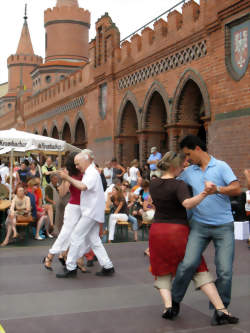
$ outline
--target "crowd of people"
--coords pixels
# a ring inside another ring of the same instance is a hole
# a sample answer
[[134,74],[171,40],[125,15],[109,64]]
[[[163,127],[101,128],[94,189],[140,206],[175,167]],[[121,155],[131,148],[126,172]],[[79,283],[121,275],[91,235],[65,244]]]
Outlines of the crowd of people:
[[[53,270],[53,259],[56,254],[64,269],[56,274],[57,278],[75,277],[79,268],[84,273],[88,272],[84,264],[84,255],[87,259],[87,266],[93,265],[93,260],[98,260],[102,268],[96,275],[103,276],[112,276],[115,272],[115,268],[101,240],[102,233],[108,233],[108,242],[114,241],[117,221],[125,221],[131,223],[134,241],[138,241],[138,231],[143,221],[151,221],[149,240],[149,248],[144,252],[149,256],[150,270],[155,278],[154,285],[161,295],[164,305],[163,318],[171,320],[178,316],[181,302],[191,281],[209,297],[211,307],[214,311],[211,325],[236,324],[239,319],[231,314],[228,309],[231,299],[232,279],[234,252],[234,221],[229,196],[238,196],[241,192],[240,184],[229,165],[215,158],[207,153],[205,144],[197,137],[189,135],[180,142],[180,153],[169,151],[163,157],[154,146],[145,166],[141,170],[138,160],[134,159],[128,168],[121,165],[115,158],[106,162],[103,170],[95,162],[95,156],[91,150],[85,149],[80,153],[72,153],[67,157],[65,168],[58,170],[49,156],[41,167],[34,159],[30,164],[25,160],[14,168],[12,178],[14,195],[6,221],[6,236],[1,246],[7,246],[12,233],[15,240],[18,236],[16,225],[19,216],[31,216],[36,223],[34,239],[41,240],[45,237],[56,238],[55,242],[43,260],[44,267],[49,270]],[[212,240],[215,247],[215,261],[217,277],[215,281],[209,272],[202,254]],[[250,170],[245,170],[248,189],[245,210],[249,213]],[[3,186],[9,176],[5,164],[0,170]],[[103,226],[105,210],[109,212],[108,224]]]

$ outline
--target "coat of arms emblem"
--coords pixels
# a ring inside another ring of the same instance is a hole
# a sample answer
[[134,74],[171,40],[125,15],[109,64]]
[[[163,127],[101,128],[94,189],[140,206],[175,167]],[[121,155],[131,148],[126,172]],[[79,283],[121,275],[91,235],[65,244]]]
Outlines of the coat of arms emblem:
[[226,26],[226,41],[225,45],[226,49],[226,62],[227,68],[231,76],[236,80],[240,80],[244,75],[247,69],[249,63],[250,55],[250,15],[247,15],[239,20],[232,22]]

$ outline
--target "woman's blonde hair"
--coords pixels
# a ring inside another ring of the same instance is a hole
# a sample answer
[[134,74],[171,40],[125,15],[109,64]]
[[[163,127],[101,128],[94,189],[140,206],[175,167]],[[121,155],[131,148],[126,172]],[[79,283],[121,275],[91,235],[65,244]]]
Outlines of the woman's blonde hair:
[[157,164],[158,169],[159,169],[163,171],[169,171],[167,170],[171,167],[170,166],[176,167],[180,167],[184,161],[185,158],[183,154],[179,154],[175,152],[171,151],[168,151]]
[[133,159],[135,160],[132,160],[130,164],[132,166],[130,167],[137,166],[139,165],[139,161],[137,159]]

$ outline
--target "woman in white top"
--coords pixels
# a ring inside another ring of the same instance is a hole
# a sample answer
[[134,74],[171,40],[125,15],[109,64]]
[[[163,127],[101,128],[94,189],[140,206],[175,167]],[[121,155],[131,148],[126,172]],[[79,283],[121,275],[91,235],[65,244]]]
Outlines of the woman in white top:
[[138,181],[138,177],[140,177],[140,172],[138,168],[138,164],[139,164],[137,159],[135,159],[131,162],[131,166],[129,170],[130,180],[131,189],[132,188],[136,185]]
[[17,187],[16,194],[12,200],[11,205],[8,216],[6,220],[6,228],[7,230],[5,239],[1,245],[2,246],[6,246],[9,242],[10,237],[13,230],[13,239],[17,238],[18,234],[17,235],[16,225],[17,215],[30,215],[31,211],[31,207],[30,198],[27,196],[25,196],[24,188],[20,185],[21,186]]

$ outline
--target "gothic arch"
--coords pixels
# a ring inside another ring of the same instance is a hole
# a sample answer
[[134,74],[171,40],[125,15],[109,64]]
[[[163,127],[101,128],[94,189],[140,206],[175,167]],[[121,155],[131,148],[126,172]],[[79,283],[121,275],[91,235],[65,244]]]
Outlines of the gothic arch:
[[56,120],[54,120],[51,128],[50,137],[57,139],[60,139],[60,135],[59,128],[58,124]]
[[185,87],[189,81],[193,81],[196,84],[200,91],[203,100],[204,106],[204,117],[208,119],[210,119],[211,115],[211,109],[208,91],[205,83],[203,79],[199,73],[193,69],[188,68],[190,69],[185,70],[180,79],[174,94],[173,101],[172,116],[171,120],[173,124],[174,123],[178,122],[180,116],[178,108],[178,105],[180,101],[181,95],[182,94]]
[[141,117],[140,112],[140,108],[139,108],[137,100],[135,96],[131,91],[127,91],[127,92],[123,98],[118,112],[117,123],[117,129],[116,134],[117,136],[121,135],[122,131],[122,126],[124,111],[128,103],[130,102],[134,108],[136,114],[138,127],[138,130],[140,130],[140,121]]
[[146,126],[147,119],[148,107],[153,95],[156,92],[160,95],[163,101],[165,107],[166,113],[166,118],[168,123],[170,120],[170,111],[169,98],[167,93],[163,85],[158,81],[154,81],[151,86],[148,90],[145,97],[142,109],[142,122],[141,126],[143,130],[144,129],[148,126]]
[[82,113],[79,111],[75,119],[74,124],[72,130],[72,136],[74,139],[75,141],[76,133],[76,127],[79,120],[81,120],[84,126],[85,132],[85,136],[87,141],[87,125],[84,117]]
[[72,142],[72,130],[70,121],[68,117],[65,117],[64,120],[62,127],[62,140],[66,141],[71,144]]
[[46,126],[43,126],[41,134],[43,136],[48,136],[48,130]]
[[83,115],[79,112],[75,120],[74,128],[73,129],[73,133],[74,145],[75,145],[80,148],[83,149],[87,147],[87,138],[86,123],[84,118]]

